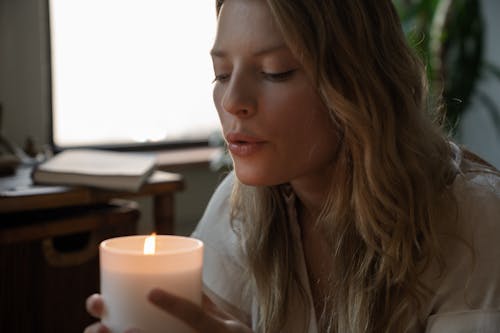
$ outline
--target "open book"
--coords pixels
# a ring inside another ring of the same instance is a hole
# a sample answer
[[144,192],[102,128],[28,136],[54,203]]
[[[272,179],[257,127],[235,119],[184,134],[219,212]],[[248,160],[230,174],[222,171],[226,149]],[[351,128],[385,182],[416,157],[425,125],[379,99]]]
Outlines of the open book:
[[44,184],[67,185],[82,185],[114,190],[137,191],[150,175],[154,171],[156,159],[154,155],[141,153],[134,153],[116,152],[91,149],[72,149],[65,150],[38,166],[33,172],[32,176],[35,183]]

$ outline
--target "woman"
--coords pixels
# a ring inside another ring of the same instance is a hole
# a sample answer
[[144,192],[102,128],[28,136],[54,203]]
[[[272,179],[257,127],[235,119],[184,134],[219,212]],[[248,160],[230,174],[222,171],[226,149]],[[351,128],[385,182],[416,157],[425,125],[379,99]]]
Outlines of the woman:
[[[154,304],[175,315],[200,332],[425,332],[496,332],[500,330],[500,220],[500,177],[498,172],[446,140],[428,118],[429,106],[423,66],[407,46],[396,11],[389,0],[370,1],[362,0],[227,0],[217,1],[218,29],[212,53],[215,75],[214,99],[235,169],[217,190],[193,236],[205,241],[204,281],[208,304],[202,308],[159,290],[153,290],[149,297]],[[94,295],[88,301],[88,310],[99,318],[103,305],[99,296]],[[94,324],[87,332],[106,330],[101,324]]]

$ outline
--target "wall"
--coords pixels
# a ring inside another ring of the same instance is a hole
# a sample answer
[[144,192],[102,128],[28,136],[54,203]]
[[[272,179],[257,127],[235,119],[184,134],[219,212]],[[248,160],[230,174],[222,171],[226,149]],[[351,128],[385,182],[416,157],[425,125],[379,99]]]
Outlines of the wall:
[[43,94],[44,88],[42,84],[44,69],[43,64],[48,61],[41,56],[45,49],[40,37],[45,32],[40,29],[39,6],[44,1],[30,0],[0,0],[0,101],[3,105],[3,131],[8,138],[20,145],[24,144],[24,141],[28,135],[33,137],[39,144],[48,143],[48,115],[46,98]]

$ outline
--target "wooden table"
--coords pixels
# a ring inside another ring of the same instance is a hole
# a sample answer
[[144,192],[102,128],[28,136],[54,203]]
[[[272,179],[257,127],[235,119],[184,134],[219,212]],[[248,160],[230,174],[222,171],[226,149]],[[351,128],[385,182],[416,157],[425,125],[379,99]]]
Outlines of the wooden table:
[[3,317],[0,321],[0,332],[29,333],[33,332],[48,333],[57,332],[78,333],[95,320],[87,314],[84,307],[85,299],[92,293],[99,292],[99,268],[98,245],[103,239],[134,234],[136,230],[139,213],[136,203],[127,199],[145,196],[153,196],[155,232],[162,234],[174,234],[174,194],[185,187],[181,175],[156,170],[145,184],[137,192],[113,191],[86,187],[33,185],[31,178],[31,167],[21,167],[14,176],[0,177],[0,271],[4,273],[0,282],[0,311]]
[[61,186],[42,186],[33,184],[31,178],[31,167],[20,167],[14,176],[0,177],[0,225],[2,221],[2,214],[50,209],[77,206],[88,206],[106,203],[113,199],[124,199],[148,196],[152,196],[154,201],[154,217],[155,231],[159,234],[174,234],[174,194],[184,188],[184,183],[181,175],[162,171],[155,171],[145,184],[136,192],[116,191],[85,187]]

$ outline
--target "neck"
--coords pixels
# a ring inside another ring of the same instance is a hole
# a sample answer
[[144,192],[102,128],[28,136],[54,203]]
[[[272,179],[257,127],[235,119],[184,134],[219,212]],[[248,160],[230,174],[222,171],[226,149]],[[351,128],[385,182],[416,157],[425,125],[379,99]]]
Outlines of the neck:
[[300,224],[304,227],[313,224],[321,212],[324,203],[328,193],[332,176],[332,171],[329,167],[322,172],[318,172],[313,175],[296,179],[290,182],[291,185],[299,201],[298,210]]

